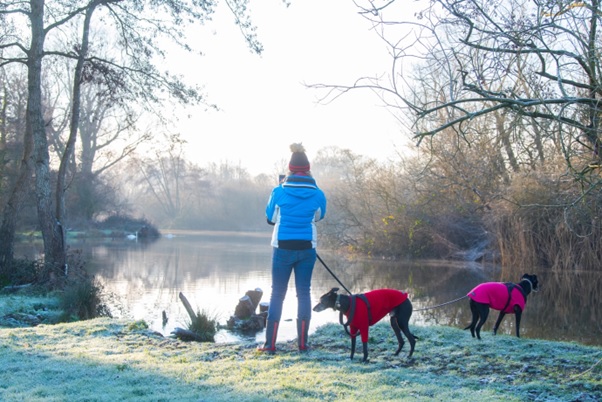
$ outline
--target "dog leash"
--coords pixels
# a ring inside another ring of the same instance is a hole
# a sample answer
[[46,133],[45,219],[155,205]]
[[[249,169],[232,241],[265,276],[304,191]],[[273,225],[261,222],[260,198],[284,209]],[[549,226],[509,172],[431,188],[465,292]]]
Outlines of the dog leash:
[[[317,258],[322,264],[326,269],[341,286],[349,295],[353,295],[338,278],[326,264],[318,254],[316,253]],[[413,310],[416,311],[423,311],[441,307],[450,304],[457,302],[469,296],[463,296],[459,298],[439,305],[418,309]]]
[[419,311],[423,311],[438,308],[447,305],[452,304],[459,301],[465,299],[463,298],[469,297],[466,295],[451,301],[437,305],[429,307],[422,308],[412,310],[415,312]]
[[341,286],[349,295],[353,295],[330,269],[325,263],[320,256],[316,253],[317,258],[322,264],[326,269]]
[[[441,307],[450,304],[452,304],[461,300],[469,296],[466,295],[451,301],[441,304],[429,307],[422,308],[413,310],[414,311],[423,311]],[[502,311],[506,309],[510,302],[511,294],[512,289],[517,285],[526,301],[527,297],[524,294],[524,290],[518,285],[510,282],[508,283],[504,283],[508,288],[509,293],[509,297],[508,301],[506,305]],[[526,280],[530,284],[532,292],[535,292],[533,285],[530,280],[525,278],[521,280]]]

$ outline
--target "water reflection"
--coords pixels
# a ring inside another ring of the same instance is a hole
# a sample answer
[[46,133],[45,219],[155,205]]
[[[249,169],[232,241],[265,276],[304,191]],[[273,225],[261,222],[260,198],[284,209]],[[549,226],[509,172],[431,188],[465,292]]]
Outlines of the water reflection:
[[[218,317],[220,323],[225,323],[246,291],[257,288],[264,290],[263,301],[269,301],[271,252],[268,233],[179,232],[170,238],[164,238],[152,243],[141,243],[124,240],[72,242],[69,247],[81,250],[90,272],[96,274],[114,298],[109,301],[114,315],[147,320],[153,329],[167,335],[177,326],[185,326],[187,315],[178,297],[179,292],[183,292],[194,307]],[[365,260],[349,260],[325,251],[318,251],[328,267],[348,289],[355,293],[386,287],[401,289],[409,293],[416,310],[412,318],[413,331],[420,337],[420,325],[447,325],[464,328],[471,316],[467,298],[451,304],[446,303],[462,297],[477,284],[486,281],[517,281],[522,273],[515,278],[501,278],[501,270],[494,265],[440,261],[400,262]],[[602,286],[602,275],[598,273],[537,273],[543,290],[530,295],[521,325],[521,337],[559,340],[573,340],[587,344],[602,345],[601,309],[598,302]],[[292,278],[284,307],[279,340],[295,338],[296,297]],[[318,261],[315,267],[311,298],[316,302],[321,294],[340,285]],[[328,322],[338,323],[338,313],[328,310],[313,314],[310,331]],[[24,243],[16,248],[21,255],[32,257],[42,248],[40,244]],[[514,316],[506,316],[499,332],[506,334],[514,334]],[[221,330],[216,337],[217,342],[237,341],[239,336]],[[484,328],[485,336],[489,336],[498,313],[494,311]],[[166,326],[162,326],[161,311],[166,311],[169,320]]]

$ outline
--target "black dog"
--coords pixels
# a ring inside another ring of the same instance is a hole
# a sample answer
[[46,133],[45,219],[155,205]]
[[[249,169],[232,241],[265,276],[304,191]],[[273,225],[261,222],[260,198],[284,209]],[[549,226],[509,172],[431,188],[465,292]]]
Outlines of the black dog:
[[[412,356],[417,338],[409,330],[408,323],[413,311],[412,305],[406,294],[398,290],[390,289],[381,289],[368,292],[364,294],[347,296],[338,294],[338,288],[333,288],[328,292],[320,297],[320,301],[312,310],[318,312],[331,308],[340,312],[340,321],[351,338],[351,360],[354,356],[356,343],[356,337],[359,331],[361,335],[363,346],[363,362],[367,362],[368,356],[368,348],[367,348],[369,327],[381,320],[385,315],[390,314],[390,322],[398,341],[398,347],[394,355],[399,354],[404,344],[401,332],[407,337],[411,347],[408,358]],[[343,323],[343,315],[347,316],[347,323]]]
[[500,311],[500,313],[494,327],[493,331],[495,335],[505,314],[515,314],[516,318],[516,336],[520,338],[520,323],[523,309],[524,310],[528,295],[533,291],[539,291],[537,275],[525,273],[518,284],[497,282],[489,282],[481,284],[470,291],[467,296],[470,298],[470,306],[472,314],[472,322],[464,329],[470,329],[472,336],[481,339],[480,334],[481,328],[487,320],[490,308]]

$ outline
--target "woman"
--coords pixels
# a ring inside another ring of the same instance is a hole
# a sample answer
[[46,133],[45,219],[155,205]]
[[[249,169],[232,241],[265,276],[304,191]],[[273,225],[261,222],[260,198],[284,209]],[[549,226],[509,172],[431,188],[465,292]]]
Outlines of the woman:
[[268,223],[274,226],[271,244],[273,248],[272,265],[272,291],[267,319],[265,344],[257,349],[270,353],[275,353],[278,328],[281,317],[283,304],[291,274],[294,271],[298,303],[297,322],[298,344],[300,352],[307,350],[307,337],[311,314],[310,286],[313,269],[316,259],[317,232],[315,222],[322,220],[326,212],[326,198],[311,175],[309,162],[302,144],[291,144],[292,155],[289,164],[289,174],[278,186],[273,189],[266,208],[266,215]]

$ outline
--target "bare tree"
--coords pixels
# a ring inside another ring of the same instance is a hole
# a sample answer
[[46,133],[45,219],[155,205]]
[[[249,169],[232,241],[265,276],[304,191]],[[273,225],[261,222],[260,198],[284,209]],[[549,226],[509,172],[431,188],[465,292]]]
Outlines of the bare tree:
[[184,157],[184,147],[186,142],[177,135],[166,136],[162,145],[151,152],[152,157],[133,158],[130,170],[134,169],[137,174],[132,174],[141,189],[160,205],[163,213],[172,224],[180,215],[185,204],[185,198],[189,193],[185,191],[188,177],[189,164]]
[[[200,23],[208,19],[216,7],[215,3],[180,0],[147,1],[143,0],[101,0],[65,2],[61,1],[31,0],[7,4],[0,8],[0,18],[3,22],[3,34],[0,38],[0,66],[15,63],[23,63],[28,69],[28,99],[26,119],[26,138],[32,137],[38,219],[44,241],[45,263],[50,267],[62,267],[65,261],[64,232],[53,205],[50,171],[49,147],[42,98],[42,60],[51,57],[64,57],[74,60],[79,71],[74,77],[77,81],[75,88],[90,75],[103,75],[118,87],[127,88],[127,92],[141,104],[149,106],[164,101],[164,94],[169,94],[172,98],[185,103],[203,102],[203,96],[197,88],[188,86],[178,77],[160,70],[155,63],[154,58],[165,56],[160,39],[166,39],[188,50],[192,49],[185,41],[184,29],[188,23]],[[87,52],[86,39],[93,10],[97,10],[110,33],[121,45],[121,52],[113,58],[101,58],[97,55]],[[253,26],[247,20],[246,1],[238,2],[226,2],[235,15],[243,33],[253,49],[259,52],[261,47],[256,40]],[[50,48],[49,43],[60,43],[59,39],[53,42],[46,39],[61,36],[65,28],[83,20],[84,34],[73,43],[69,51],[64,48]],[[71,113],[72,139],[67,141],[65,163],[71,157],[79,115],[79,92],[74,99]],[[65,186],[61,183],[55,196],[55,207],[60,211]],[[21,31],[20,26],[26,26],[27,31]]]
[[[61,221],[65,222],[80,219],[91,221],[102,205],[103,194],[106,190],[101,176],[131,154],[139,145],[152,137],[149,130],[145,130],[137,124],[145,113],[133,101],[124,101],[129,98],[124,87],[116,88],[105,76],[86,70],[85,77],[74,78],[78,70],[71,71],[70,62],[64,58],[53,63],[48,63],[44,80],[46,88],[45,92],[45,118],[50,149],[54,151],[54,159],[62,162],[63,169],[59,168],[57,186],[63,186],[62,192],[57,188],[57,203],[59,194],[66,194],[67,190],[76,193],[71,199],[76,202],[68,205],[69,213]],[[71,117],[74,113],[73,105],[78,105],[79,115],[77,130],[73,130],[75,122]],[[81,83],[79,90],[75,90],[77,81]],[[65,135],[68,127],[73,136]],[[70,155],[69,159],[65,157],[66,150]],[[73,139],[77,135],[77,146]],[[68,147],[70,139],[72,150]]]
[[[27,105],[27,91],[24,77],[17,72],[13,74],[3,75],[3,87],[2,128],[0,144],[0,155],[2,159],[0,169],[0,190],[3,210],[0,228],[0,272],[8,273],[8,268],[13,258],[13,248],[17,221],[33,170],[33,139],[30,132],[25,130],[25,117]],[[9,151],[11,147],[16,151],[9,156]],[[16,154],[20,144],[20,157]],[[6,69],[2,68],[4,74]]]
[[426,3],[412,14],[407,12],[407,2],[391,0],[359,3],[360,13],[371,22],[389,50],[393,61],[389,74],[378,77],[362,77],[351,85],[311,85],[329,91],[324,100],[331,100],[351,90],[366,89],[374,91],[408,126],[418,143],[446,130],[452,130],[468,141],[470,132],[487,126],[505,152],[504,161],[513,172],[521,166],[534,166],[549,152],[562,152],[566,166],[581,181],[593,186],[600,185],[598,170],[601,164],[599,99],[601,94],[600,34],[598,27],[602,16],[599,0],[587,3],[572,1],[557,3],[509,0],[437,0]]
[[185,142],[178,143],[179,139],[176,135],[172,140],[172,146],[145,152],[143,156],[130,158],[127,166],[122,173],[121,185],[131,204],[135,204],[136,208],[132,212],[137,215],[143,215],[164,228],[219,230],[269,230],[263,214],[269,193],[275,182],[274,178],[263,175],[252,178],[246,170],[239,166],[225,162],[221,164],[210,163],[202,167],[189,162],[183,153]]
[[[446,205],[436,201],[437,196],[449,202],[449,211],[460,217],[465,214],[468,229],[476,235],[484,223],[481,211],[487,211],[494,200],[502,196],[524,207],[519,215],[510,203],[497,203],[498,217],[490,216],[489,226],[499,239],[518,258],[532,254],[526,261],[550,262],[556,259],[557,249],[565,246],[574,253],[571,242],[596,243],[600,231],[599,214],[601,179],[600,119],[599,100],[602,94],[599,23],[602,16],[600,2],[551,2],[504,0],[435,0],[421,3],[414,13],[408,12],[408,1],[358,1],[360,14],[370,21],[390,53],[392,62],[388,72],[380,76],[362,77],[350,84],[320,84],[311,86],[325,91],[323,101],[328,102],[351,91],[372,90],[407,128],[424,153],[410,174],[422,180],[415,182],[416,195],[424,207],[445,211]],[[572,232],[561,247],[553,235],[542,241],[544,229],[549,233]],[[517,233],[525,236],[513,242],[507,240]],[[577,264],[567,259],[562,263],[569,267]]]

